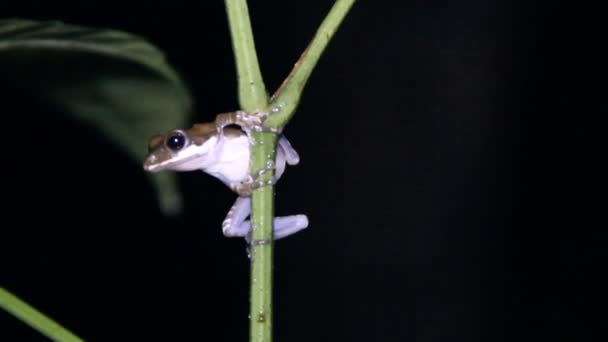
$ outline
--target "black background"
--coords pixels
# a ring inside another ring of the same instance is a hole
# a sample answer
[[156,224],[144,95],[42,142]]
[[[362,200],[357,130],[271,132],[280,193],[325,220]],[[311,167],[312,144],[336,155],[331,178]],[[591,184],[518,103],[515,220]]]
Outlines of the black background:
[[[606,42],[597,10],[580,5],[511,1],[360,1],[355,5],[311,77],[298,112],[285,132],[302,157],[302,164],[288,170],[277,189],[277,214],[307,213],[311,228],[276,244],[275,281],[275,340],[282,341],[575,341],[605,340],[606,306],[600,303],[600,278],[605,272],[605,226],[600,223],[606,208],[602,165],[606,152],[599,140],[604,128],[594,119],[605,114],[605,78],[601,75],[599,47]],[[161,216],[140,165],[129,159],[91,128],[54,114],[52,109],[9,92],[3,97],[2,238],[0,261],[0,283],[89,341],[156,340],[246,340],[248,332],[248,264],[243,240],[223,238],[220,225],[235,196],[216,180],[199,172],[179,174],[186,207],[184,215],[173,219]],[[173,1],[163,3],[115,1],[27,1],[1,6],[0,16],[59,20],[88,26],[117,28],[143,35],[163,49],[194,91],[198,122],[210,121],[217,113],[237,108],[235,71],[222,1]],[[250,5],[260,62],[269,92],[277,88],[331,6],[331,1],[275,1],[253,1]],[[0,341],[44,341],[43,337],[7,314],[0,312]]]

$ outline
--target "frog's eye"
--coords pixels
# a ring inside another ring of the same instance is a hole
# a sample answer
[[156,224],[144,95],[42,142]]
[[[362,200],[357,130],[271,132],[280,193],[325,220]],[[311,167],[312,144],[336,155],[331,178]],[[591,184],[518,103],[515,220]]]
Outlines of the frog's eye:
[[184,147],[186,143],[186,138],[183,133],[176,132],[172,134],[166,139],[165,144],[170,150],[174,151],[178,151]]

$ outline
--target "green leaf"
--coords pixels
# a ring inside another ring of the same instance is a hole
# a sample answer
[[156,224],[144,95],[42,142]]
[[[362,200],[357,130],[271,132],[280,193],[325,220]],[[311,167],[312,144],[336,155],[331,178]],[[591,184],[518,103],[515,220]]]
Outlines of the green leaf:
[[[183,127],[190,119],[192,99],[187,88],[176,72],[167,62],[162,52],[141,37],[115,30],[86,28],[55,21],[38,22],[19,19],[0,20],[0,81],[43,99],[77,119],[96,127],[100,132],[134,158],[138,164],[142,162],[147,152],[147,142],[150,136],[177,127]],[[178,212],[182,204],[173,173],[161,173],[151,176],[158,190],[160,205],[164,212],[169,214]]]
[[63,342],[82,342],[83,340],[27,303],[0,286],[0,308],[2,308],[50,339],[54,341]]

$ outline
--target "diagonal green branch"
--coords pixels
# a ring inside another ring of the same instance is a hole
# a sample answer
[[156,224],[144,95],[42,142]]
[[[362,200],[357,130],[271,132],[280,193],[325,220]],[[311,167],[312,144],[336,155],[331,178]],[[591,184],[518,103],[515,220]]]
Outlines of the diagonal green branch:
[[320,26],[310,44],[302,54],[292,70],[281,86],[271,98],[270,107],[277,112],[269,117],[264,123],[265,127],[276,128],[284,127],[293,115],[298,104],[307,81],[327,45],[337,30],[346,15],[356,0],[336,0],[332,8]]
[[84,341],[51,319],[6,290],[0,286],[0,308],[4,309],[42,334],[54,341],[67,342],[80,342]]

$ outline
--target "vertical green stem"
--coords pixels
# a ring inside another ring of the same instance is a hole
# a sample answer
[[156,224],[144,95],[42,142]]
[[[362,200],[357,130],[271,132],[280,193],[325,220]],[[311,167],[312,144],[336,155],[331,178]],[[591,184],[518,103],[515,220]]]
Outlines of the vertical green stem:
[[54,341],[67,342],[79,342],[84,341],[39,311],[1,287],[0,288],[0,308],[4,309],[42,334]]
[[[265,342],[272,342],[272,303],[273,227],[272,223],[274,215],[274,195],[272,186],[267,186],[255,190],[252,195],[252,213],[251,217],[253,229],[252,236],[252,246],[250,247],[251,263],[250,312],[250,341]],[[255,144],[252,151],[253,170],[258,170],[263,168],[269,160],[274,160],[277,136],[270,133],[251,133]],[[272,177],[272,173],[266,173],[263,179],[267,180]]]
[[239,102],[242,110],[249,112],[254,112],[266,108],[268,100],[263,80],[259,66],[252,31],[247,4],[247,0],[225,0],[225,5],[228,18],[233,50],[237,69]]
[[[250,248],[251,262],[250,307],[250,341],[268,342],[272,341],[272,252],[273,230],[272,222],[273,218],[273,186],[267,186],[255,190],[252,195],[252,210],[251,214],[253,243]],[[225,0],[232,40],[233,49],[237,66],[239,99],[241,108],[247,112],[253,113],[267,108],[268,100],[258,63],[250,22],[246,0]],[[250,169],[254,171],[264,168],[268,161],[274,160],[276,140],[276,134],[268,133],[252,133],[251,160]],[[266,180],[272,178],[272,173],[266,173],[261,180]]]
[[[274,215],[273,204],[274,195],[272,186],[265,186],[255,190],[252,195],[252,244],[250,248],[251,260],[250,313],[250,341],[267,342],[272,341],[272,281],[273,249],[273,227],[272,223]],[[238,74],[238,87],[241,109],[251,114],[269,110],[269,104],[257,59],[246,0],[225,0]],[[337,0],[308,47],[273,99],[272,104],[273,114],[268,117],[264,123],[265,127],[283,128],[294,113],[306,82],[327,44],[348,12],[355,0]],[[276,151],[277,134],[265,132],[252,132],[251,137],[251,156],[250,171],[254,173],[266,167],[267,163],[274,160]],[[272,173],[265,173],[260,180],[270,180]]]

